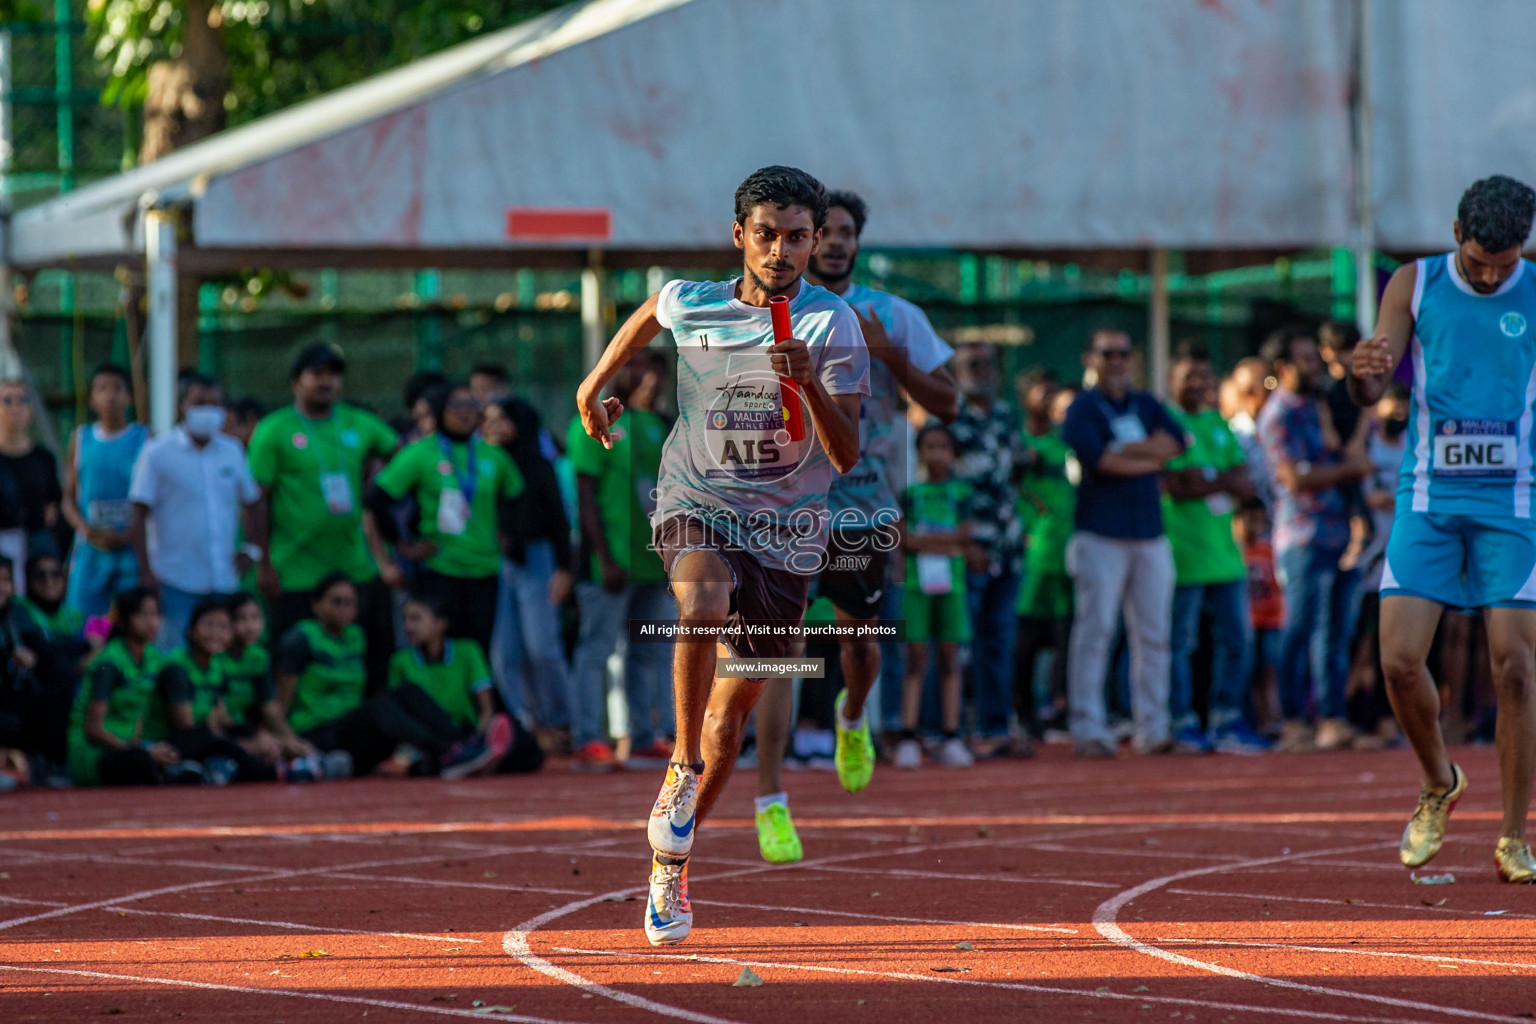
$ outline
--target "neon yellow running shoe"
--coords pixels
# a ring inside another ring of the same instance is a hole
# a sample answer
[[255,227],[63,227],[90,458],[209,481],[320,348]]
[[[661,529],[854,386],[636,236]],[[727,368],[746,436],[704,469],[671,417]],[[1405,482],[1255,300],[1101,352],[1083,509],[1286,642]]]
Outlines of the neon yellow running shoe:
[[848,694],[845,689],[839,693],[835,703],[835,721],[836,743],[834,755],[834,762],[839,781],[843,788],[850,793],[856,793],[866,788],[871,779],[875,764],[875,752],[866,713],[859,730],[846,730],[843,726],[843,708]]
[[1450,788],[1434,789],[1424,785],[1415,811],[1404,831],[1400,849],[1400,860],[1405,867],[1417,867],[1427,863],[1440,851],[1449,815],[1466,788],[1468,779],[1458,766],[1452,764],[1454,782]]
[[787,806],[781,803],[773,803],[765,810],[756,812],[756,824],[761,854],[766,861],[779,864],[799,862],[803,856],[802,846]]
[[1523,840],[1511,837],[1501,837],[1496,847],[1495,860],[1501,881],[1515,883],[1527,884],[1536,883],[1536,860],[1533,856],[1530,848]]

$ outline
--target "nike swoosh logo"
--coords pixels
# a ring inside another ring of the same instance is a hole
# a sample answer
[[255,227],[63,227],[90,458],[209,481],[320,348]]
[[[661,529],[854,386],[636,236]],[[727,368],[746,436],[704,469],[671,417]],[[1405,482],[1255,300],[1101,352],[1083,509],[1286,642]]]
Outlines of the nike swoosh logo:
[[666,925],[660,918],[655,907],[653,898],[648,902],[652,927],[658,930],[664,929]]
[[675,823],[668,821],[675,837],[682,838],[688,836],[693,826],[695,816],[691,816],[681,830]]
[[878,601],[883,597],[883,587],[873,592],[868,599],[869,603],[873,603]]

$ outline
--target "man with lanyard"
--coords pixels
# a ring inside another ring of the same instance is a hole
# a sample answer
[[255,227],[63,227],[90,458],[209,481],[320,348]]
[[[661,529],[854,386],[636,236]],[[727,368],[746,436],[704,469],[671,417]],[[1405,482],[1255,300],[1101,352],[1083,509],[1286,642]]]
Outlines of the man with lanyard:
[[1091,334],[1088,363],[1098,379],[1068,409],[1062,432],[1080,467],[1081,480],[1075,511],[1075,531],[1066,549],[1066,566],[1075,583],[1075,615],[1068,664],[1070,726],[1079,756],[1112,757],[1115,752],[1106,722],[1104,679],[1119,617],[1123,607],[1132,668],[1130,687],[1137,748],[1146,753],[1166,750],[1171,744],[1168,701],[1170,680],[1169,648],[1175,569],[1169,542],[1163,534],[1159,475],[1166,463],[1184,450],[1183,429],[1155,397],[1130,389],[1131,340],[1121,329],[1103,329]]
[[1439,722],[1440,699],[1425,662],[1445,606],[1483,609],[1498,703],[1496,740],[1503,792],[1503,823],[1493,856],[1501,881],[1536,883],[1536,865],[1525,837],[1536,757],[1536,534],[1531,525],[1533,440],[1532,423],[1536,408],[1536,267],[1520,257],[1536,214],[1536,191],[1508,177],[1495,176],[1475,182],[1460,199],[1454,231],[1456,251],[1407,263],[1395,272],[1383,296],[1376,334],[1356,347],[1349,380],[1352,397],[1363,406],[1379,401],[1399,359],[1409,354],[1413,371],[1413,404],[1381,585],[1380,636],[1382,662],[1390,702],[1424,772],[1419,803],[1401,838],[1400,860],[1407,867],[1421,867],[1439,852],[1450,812],[1467,787],[1467,776],[1449,759]]
[[[367,506],[374,536],[381,532],[390,540],[399,541],[391,505],[413,495],[420,512],[420,545],[402,547],[402,553],[422,565],[415,586],[420,593],[436,597],[448,622],[449,636],[474,640],[483,652],[489,649],[497,608],[500,566],[499,525],[504,507],[523,492],[523,477],[505,449],[476,439],[482,409],[466,383],[440,385],[427,396],[438,431],[402,449],[378,475]],[[381,546],[373,553],[391,587],[403,584],[402,573]]]
[[339,349],[327,344],[312,344],[298,353],[290,369],[295,404],[264,417],[252,437],[249,452],[251,471],[261,490],[251,541],[259,552],[258,581],[270,607],[270,637],[282,637],[295,624],[310,616],[312,590],[328,573],[342,572],[357,585],[361,608],[358,620],[367,636],[369,678],[382,686],[394,645],[391,599],[365,537],[362,501],[366,484],[375,468],[395,451],[397,434],[376,416],[338,401],[346,365]]
[[[774,166],[754,172],[735,192],[734,242],[744,253],[744,276],[728,282],[672,282],[641,305],[620,330],[577,393],[586,432],[606,445],[622,404],[600,394],[623,365],[663,329],[671,329],[678,350],[678,420],[664,448],[653,534],[680,608],[673,662],[678,743],[647,828],[654,855],[644,926],[653,945],[680,943],[692,929],[686,870],[697,826],[731,774],[746,719],[764,688],[768,670],[717,666],[717,656],[754,662],[790,654],[804,610],[810,575],[819,568],[826,547],[827,495],[833,471],[848,472],[859,459],[859,407],[868,390],[868,357],[854,312],[835,294],[800,280],[821,238],[829,201],[820,182],[798,169]],[[775,342],[769,300],[785,298],[795,337]]]
[[[852,192],[832,191],[821,245],[809,263],[808,279],[843,298],[858,316],[870,356],[870,396],[860,409],[860,462],[850,473],[834,475],[827,499],[832,518],[827,557],[814,589],[831,601],[838,627],[870,627],[878,622],[889,554],[899,543],[900,504],[891,486],[893,473],[905,484],[904,433],[897,434],[899,391],[947,424],[956,418],[957,390],[945,365],[954,350],[939,338],[920,309],[904,299],[851,281],[868,212],[862,199]],[[783,790],[781,772],[793,715],[794,694],[790,679],[771,680],[757,706],[758,789],[756,819],[762,857],[776,863],[798,862],[803,854]],[[880,673],[880,646],[874,637],[838,636],[844,686],[836,701],[834,764],[842,787],[853,794],[868,786],[876,759],[864,702]]]
[[106,615],[116,594],[138,583],[138,563],[129,542],[129,482],[133,464],[149,435],[146,427],[127,418],[131,395],[128,373],[119,366],[108,364],[99,367],[91,378],[88,403],[97,421],[77,428],[71,435],[64,473],[61,513],[75,530],[67,602],[87,617]]

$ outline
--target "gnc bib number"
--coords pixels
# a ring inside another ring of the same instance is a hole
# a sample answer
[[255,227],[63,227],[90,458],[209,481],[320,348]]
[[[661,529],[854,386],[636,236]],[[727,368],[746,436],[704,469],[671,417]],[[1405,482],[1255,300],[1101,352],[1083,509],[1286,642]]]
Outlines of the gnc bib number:
[[1435,425],[1433,445],[1433,473],[1440,477],[1497,479],[1514,477],[1518,462],[1518,441],[1517,426],[1515,422],[1488,420],[1448,420]]

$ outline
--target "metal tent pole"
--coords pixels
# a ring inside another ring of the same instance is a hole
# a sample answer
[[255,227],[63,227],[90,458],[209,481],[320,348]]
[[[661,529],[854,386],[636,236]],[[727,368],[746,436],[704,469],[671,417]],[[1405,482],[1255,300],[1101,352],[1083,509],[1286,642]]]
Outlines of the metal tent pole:
[[148,308],[148,353],[151,426],[156,434],[168,433],[174,426],[177,418],[178,327],[177,272],[177,220],[173,211],[153,209],[146,212],[145,220]]
[[1357,30],[1355,132],[1355,190],[1358,233],[1354,250],[1356,275],[1356,321],[1362,337],[1370,337],[1374,331],[1377,309],[1377,290],[1374,260],[1374,217],[1372,187],[1372,135],[1373,125],[1370,78],[1371,23],[1370,12],[1372,0],[1356,0]]
[[1160,399],[1167,399],[1167,379],[1170,356],[1170,316],[1168,282],[1168,253],[1166,249],[1159,248],[1151,251],[1151,284],[1149,310],[1150,379],[1148,383],[1150,391]]
[[582,335],[583,370],[589,370],[597,364],[609,340],[604,314],[606,283],[606,272],[603,266],[602,251],[594,248],[589,251],[587,266],[583,269],[581,277],[580,310]]

